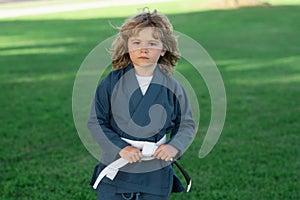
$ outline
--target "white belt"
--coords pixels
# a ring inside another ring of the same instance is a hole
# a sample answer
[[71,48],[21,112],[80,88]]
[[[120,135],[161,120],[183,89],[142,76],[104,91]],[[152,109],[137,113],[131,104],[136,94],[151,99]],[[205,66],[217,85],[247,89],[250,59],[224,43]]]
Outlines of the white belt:
[[[166,141],[166,135],[156,143],[152,142],[142,141],[136,141],[124,138],[120,138],[122,139],[133,146],[141,150],[143,155],[142,159],[143,161],[155,159],[152,156],[159,145],[164,144]],[[128,164],[128,161],[123,158],[120,158],[110,164],[102,170],[100,174],[98,176],[93,186],[94,189],[96,189],[101,180],[106,176],[107,177],[112,180],[114,179],[118,172],[120,168],[121,168]]]

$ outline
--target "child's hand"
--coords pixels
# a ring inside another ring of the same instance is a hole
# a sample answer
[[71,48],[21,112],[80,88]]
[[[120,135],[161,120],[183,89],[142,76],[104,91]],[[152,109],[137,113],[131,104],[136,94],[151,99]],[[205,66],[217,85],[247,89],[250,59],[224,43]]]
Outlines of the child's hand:
[[126,147],[122,149],[119,153],[119,155],[130,163],[134,163],[140,161],[141,161],[142,155],[141,151],[137,148],[132,146],[126,146]]
[[158,159],[165,160],[165,161],[169,161],[174,158],[176,157],[176,156],[179,152],[174,146],[167,144],[163,144],[159,146],[156,150],[153,156],[154,157]]

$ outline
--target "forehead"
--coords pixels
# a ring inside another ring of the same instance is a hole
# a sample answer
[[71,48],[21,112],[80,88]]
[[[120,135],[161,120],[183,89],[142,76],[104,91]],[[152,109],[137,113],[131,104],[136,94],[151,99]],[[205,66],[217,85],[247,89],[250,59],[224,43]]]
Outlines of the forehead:
[[138,29],[135,30],[131,32],[133,33],[129,34],[129,39],[146,39],[157,40],[161,40],[161,39],[158,28],[152,27],[147,27]]

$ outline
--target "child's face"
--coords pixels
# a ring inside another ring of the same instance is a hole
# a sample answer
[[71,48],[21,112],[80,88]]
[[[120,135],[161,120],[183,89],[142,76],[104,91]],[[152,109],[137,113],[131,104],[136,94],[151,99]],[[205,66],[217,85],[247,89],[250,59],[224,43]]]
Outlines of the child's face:
[[146,27],[141,30],[138,35],[130,37],[128,40],[128,49],[130,58],[132,62],[135,67],[137,66],[141,67],[146,66],[156,66],[157,62],[158,62],[159,58],[165,54],[165,50],[163,50],[163,46],[162,42],[158,39],[153,38],[153,31],[154,31],[152,27]]

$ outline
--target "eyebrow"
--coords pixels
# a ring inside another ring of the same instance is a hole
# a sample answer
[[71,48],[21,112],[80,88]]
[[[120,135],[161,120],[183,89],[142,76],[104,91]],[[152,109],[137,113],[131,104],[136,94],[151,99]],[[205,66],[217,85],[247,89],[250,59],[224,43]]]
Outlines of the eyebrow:
[[157,40],[150,40],[147,42],[156,42],[157,43],[161,41]]
[[[151,40],[147,40],[147,42],[156,42],[156,43],[160,42],[160,40],[152,39]],[[128,40],[135,41],[142,41],[139,39],[135,38],[131,38]]]

